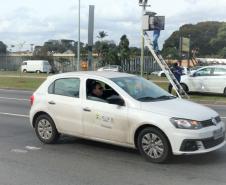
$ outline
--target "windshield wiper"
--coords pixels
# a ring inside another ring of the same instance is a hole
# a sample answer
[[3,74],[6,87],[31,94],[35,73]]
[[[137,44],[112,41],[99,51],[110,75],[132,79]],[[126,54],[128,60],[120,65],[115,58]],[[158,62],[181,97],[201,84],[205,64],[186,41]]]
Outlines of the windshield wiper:
[[143,101],[148,101],[156,99],[155,98],[147,96],[148,97],[141,97],[136,100]]
[[165,100],[177,98],[175,96],[163,95],[161,96],[160,96],[154,99],[164,99]]

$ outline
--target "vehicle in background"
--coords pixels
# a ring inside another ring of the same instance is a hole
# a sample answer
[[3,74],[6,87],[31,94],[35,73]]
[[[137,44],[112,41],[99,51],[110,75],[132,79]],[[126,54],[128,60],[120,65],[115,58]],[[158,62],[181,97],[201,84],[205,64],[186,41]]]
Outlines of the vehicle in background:
[[111,71],[118,72],[122,71],[122,70],[121,66],[117,65],[109,65],[102,67],[97,70],[98,71]]
[[204,66],[195,66],[191,68],[190,69],[190,74],[192,74],[197,70],[203,67],[206,67]]
[[44,60],[26,60],[28,61],[23,61],[22,65],[21,66],[21,72],[25,72],[23,73],[29,72],[44,73],[49,73],[51,71],[51,67],[48,61]]
[[[162,71],[156,71],[151,73],[151,74],[156,75],[160,77],[166,77],[165,73],[162,69]],[[182,67],[183,71],[182,70],[182,75],[190,74],[190,69],[186,67]]]
[[188,92],[200,92],[215,93],[224,94],[226,97],[226,65],[216,65],[212,66],[209,66],[203,67],[197,70],[191,74],[189,75],[185,75],[181,77],[181,84],[185,91]]
[[112,72],[98,72],[91,71],[87,72],[75,72],[49,76],[46,80],[34,93],[31,98],[30,122],[36,133],[38,138],[44,143],[50,144],[56,142],[61,134],[65,134],[127,147],[137,148],[144,157],[149,161],[158,163],[163,162],[173,154],[177,155],[194,154],[200,154],[216,150],[225,145],[225,125],[218,113],[207,107],[185,100],[173,96],[150,81],[140,77],[126,73]]

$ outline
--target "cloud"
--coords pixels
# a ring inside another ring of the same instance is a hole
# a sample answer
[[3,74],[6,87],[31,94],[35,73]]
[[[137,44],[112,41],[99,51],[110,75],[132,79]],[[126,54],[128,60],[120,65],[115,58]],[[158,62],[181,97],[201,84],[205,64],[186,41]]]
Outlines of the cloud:
[[[20,3],[15,3],[15,0],[7,0],[0,8],[0,39],[9,44],[16,42],[26,41],[28,43],[42,44],[49,39],[70,39],[77,40],[78,20],[77,22],[78,12],[77,1],[48,0],[48,1],[41,0],[37,1],[33,0],[20,0]],[[93,4],[95,7],[95,40],[98,32],[103,30],[107,32],[109,36],[107,38],[118,43],[120,38],[123,34],[127,35],[132,46],[140,46],[141,14],[141,9],[138,5],[138,0],[89,0],[83,1],[81,0],[81,41],[87,42],[88,16],[88,6]],[[201,21],[225,21],[226,19],[225,11],[226,7],[226,0],[174,0],[170,1],[162,0],[150,0],[151,6],[150,10],[166,16],[166,30],[161,32],[160,45],[170,36],[173,31],[178,30],[179,26],[190,23],[194,24]]]

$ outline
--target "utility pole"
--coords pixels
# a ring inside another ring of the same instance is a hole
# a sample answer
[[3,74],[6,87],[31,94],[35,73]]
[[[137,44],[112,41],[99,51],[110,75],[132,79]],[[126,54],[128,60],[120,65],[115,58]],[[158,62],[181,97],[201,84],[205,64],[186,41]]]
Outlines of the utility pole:
[[80,7],[81,9],[80,4],[80,0],[78,0],[78,37],[77,52],[77,71],[81,70],[80,69]]
[[94,27],[94,10],[95,6],[94,5],[90,5],[89,8],[89,14],[88,29],[88,70],[90,71],[94,70],[93,57],[92,58],[93,43]]
[[[144,60],[144,36],[143,38],[144,31],[142,25],[141,26],[141,55],[140,66],[140,70],[141,76],[143,76]],[[151,5],[148,5],[148,0],[139,0],[139,6],[143,7],[142,8],[142,15],[141,20],[146,11],[146,7]]]

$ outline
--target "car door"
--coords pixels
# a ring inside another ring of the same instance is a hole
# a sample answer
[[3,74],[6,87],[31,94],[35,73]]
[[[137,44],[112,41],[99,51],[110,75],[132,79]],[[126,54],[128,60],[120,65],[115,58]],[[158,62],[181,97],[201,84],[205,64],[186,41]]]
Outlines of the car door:
[[[86,79],[85,88],[87,93],[85,97],[84,96],[83,107],[83,111],[82,113],[84,128],[85,135],[88,137],[93,138],[104,140],[126,143],[128,140],[128,134],[129,136],[128,128],[128,124],[127,109],[126,105],[120,106],[115,104],[111,104],[106,100],[100,100],[96,97],[92,98],[88,94],[89,85],[88,80],[94,80],[96,81],[98,79]],[[119,98],[120,96],[111,86],[106,83],[102,81],[97,81],[103,86],[104,90],[105,91],[109,91],[107,92],[110,96],[111,95],[113,91],[113,97],[117,93]]]
[[213,70],[212,68],[204,68],[197,70],[194,74],[190,76],[189,81],[191,87],[190,88],[191,91],[202,92],[208,92],[208,88],[209,88],[208,84],[206,82],[207,79],[210,75]]
[[48,109],[54,117],[56,122],[56,125],[60,132],[73,135],[79,135],[83,134],[82,117],[81,112],[81,108],[80,87],[80,79],[78,78],[62,78],[54,81],[50,86],[48,90],[48,94],[47,98],[48,104]]
[[212,87],[211,90],[211,92],[218,93],[223,93],[225,88],[226,88],[226,67],[222,67],[218,66],[220,67],[215,67],[213,73],[213,74],[209,80],[208,84],[209,83],[210,83]]

